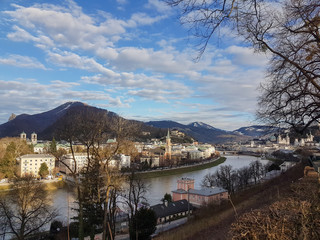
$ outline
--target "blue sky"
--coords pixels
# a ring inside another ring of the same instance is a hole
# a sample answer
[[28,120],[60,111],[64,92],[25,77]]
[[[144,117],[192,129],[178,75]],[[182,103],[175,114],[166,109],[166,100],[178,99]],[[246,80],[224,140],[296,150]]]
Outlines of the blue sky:
[[205,53],[199,61],[193,61],[197,56],[197,50],[194,39],[189,35],[187,26],[180,25],[176,9],[172,9],[160,0],[118,0],[66,1],[54,0],[48,1],[0,0],[0,124],[6,122],[12,113],[19,114],[25,113],[32,114],[49,110],[68,101],[79,101],[115,112],[126,118],[145,121],[154,120],[171,120],[186,124],[195,121],[201,121],[221,129],[230,130],[254,124],[257,97],[259,93],[257,88],[264,78],[264,73],[267,62],[267,56],[253,53],[230,29],[222,28],[219,33],[219,37],[210,42]]

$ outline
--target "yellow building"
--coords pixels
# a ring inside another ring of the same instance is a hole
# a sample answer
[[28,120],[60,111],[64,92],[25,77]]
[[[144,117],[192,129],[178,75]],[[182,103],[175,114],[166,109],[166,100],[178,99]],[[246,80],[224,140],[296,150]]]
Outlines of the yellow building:
[[53,155],[49,154],[27,154],[17,158],[18,169],[18,173],[20,176],[31,175],[37,177],[38,175],[39,170],[42,163],[46,163],[48,167],[49,173],[50,176],[53,172],[54,167],[55,169],[55,158]]

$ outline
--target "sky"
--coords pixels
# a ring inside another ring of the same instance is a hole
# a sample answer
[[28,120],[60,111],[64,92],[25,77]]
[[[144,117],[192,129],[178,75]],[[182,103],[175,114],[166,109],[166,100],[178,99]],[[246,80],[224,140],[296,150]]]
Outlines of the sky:
[[7,122],[12,113],[18,115],[23,113],[34,114],[50,110],[68,101],[79,101],[114,112],[125,118],[144,121],[171,120],[186,124],[196,121],[200,121],[225,130],[234,130],[241,127],[255,124],[255,113],[257,108],[258,86],[264,79],[268,57],[263,54],[257,54],[229,29],[225,28],[220,29],[219,35],[210,41],[205,52],[199,60],[195,61],[198,54],[196,43],[187,26],[179,24],[178,10],[170,7],[160,0],[74,0],[0,0],[0,124]]

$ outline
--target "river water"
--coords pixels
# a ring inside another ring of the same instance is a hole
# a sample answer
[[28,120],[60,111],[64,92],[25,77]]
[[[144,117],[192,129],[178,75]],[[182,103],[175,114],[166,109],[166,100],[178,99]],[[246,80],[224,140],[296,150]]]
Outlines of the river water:
[[[195,188],[201,188],[200,184],[204,176],[209,173],[214,173],[220,166],[227,165],[231,165],[234,169],[238,169],[248,165],[252,162],[258,160],[263,164],[268,163],[268,160],[260,160],[259,158],[251,156],[237,156],[234,155],[230,156],[226,156],[227,158],[225,162],[217,166],[202,170],[190,172],[182,174],[152,178],[144,180],[148,188],[148,192],[145,197],[150,205],[154,205],[160,203],[165,193],[170,193],[177,188],[177,180],[183,177],[193,178],[195,181]],[[69,192],[67,188],[55,190],[50,192],[50,196],[52,200],[54,208],[58,209],[60,215],[59,219],[65,223],[66,223],[69,215],[69,218],[75,215],[75,212],[71,209],[76,207],[75,201],[76,199],[74,193],[70,191]]]
[[259,158],[251,156],[237,156],[234,155],[230,156],[226,156],[227,158],[225,162],[219,165],[210,168],[197,171],[190,172],[182,174],[146,179],[145,181],[149,186],[149,191],[147,195],[148,204],[153,205],[158,204],[163,197],[166,192],[171,194],[171,190],[172,191],[177,189],[177,180],[183,177],[191,178],[195,180],[195,188],[201,189],[201,182],[205,175],[209,173],[213,173],[217,171],[220,166],[227,165],[231,165],[233,169],[238,169],[248,165],[252,162],[258,160],[264,165],[264,164],[268,163],[268,160],[260,160]]

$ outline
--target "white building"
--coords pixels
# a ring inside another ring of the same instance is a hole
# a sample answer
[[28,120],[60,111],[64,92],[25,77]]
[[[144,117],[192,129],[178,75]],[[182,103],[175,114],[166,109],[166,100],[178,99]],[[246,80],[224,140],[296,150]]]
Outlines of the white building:
[[31,135],[31,142],[33,145],[37,144],[37,135],[34,131]]
[[151,168],[154,167],[159,167],[160,163],[160,157],[158,156],[144,156],[140,158],[140,163],[141,163],[145,162],[149,164]]
[[[67,154],[63,156],[60,163],[59,164],[59,168],[61,172],[67,173],[71,173],[72,172],[68,169],[70,168],[72,171],[77,173],[81,171],[84,166],[88,163],[88,158],[86,153],[74,153],[74,159],[72,154]],[[76,172],[75,170],[76,168]]]
[[23,131],[20,135],[20,137],[21,139],[26,141],[27,140],[26,135],[27,134]]
[[111,159],[109,163],[110,165],[111,166],[119,169],[120,171],[123,168],[129,168],[131,164],[131,157],[123,154],[119,154],[115,156],[114,155],[113,159]]
[[290,139],[288,134],[285,135],[287,136],[282,138],[280,134],[279,134],[277,138],[277,144],[286,145],[290,145]]
[[203,157],[206,158],[210,158],[212,155],[213,154],[215,153],[215,147],[209,144],[202,144],[204,145],[200,145],[198,148],[199,150],[203,152]]
[[35,153],[37,153],[42,154],[48,152],[46,151],[48,147],[48,146],[47,144],[39,143],[38,143],[33,146],[34,152]]
[[39,175],[38,173],[41,165],[42,163],[46,163],[48,167],[49,173],[49,175],[51,175],[55,166],[55,158],[53,155],[47,154],[29,154],[21,156],[17,158],[18,168],[18,174],[21,176],[30,175],[35,176],[35,177]]

